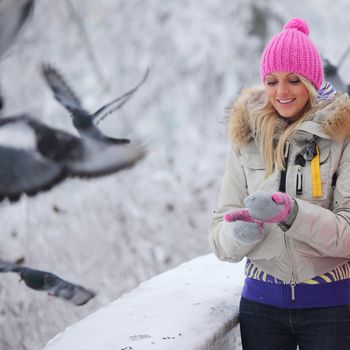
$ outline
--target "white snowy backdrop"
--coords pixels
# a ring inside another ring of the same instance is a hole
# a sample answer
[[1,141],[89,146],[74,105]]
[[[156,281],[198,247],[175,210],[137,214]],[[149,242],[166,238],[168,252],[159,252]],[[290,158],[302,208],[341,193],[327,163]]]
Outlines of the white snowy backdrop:
[[[210,213],[215,206],[227,148],[225,133],[225,108],[241,88],[259,82],[259,55],[266,40],[281,28],[281,22],[296,15],[309,21],[312,38],[323,54],[335,64],[350,43],[348,35],[349,1],[294,1],[154,0],[37,0],[33,18],[9,53],[0,62],[0,86],[6,102],[5,115],[26,111],[51,125],[74,132],[69,116],[54,100],[39,74],[38,67],[41,62],[51,62],[59,68],[88,108],[92,110],[129,89],[142,77],[148,66],[152,69],[148,80],[125,107],[102,122],[100,127],[109,135],[142,139],[150,145],[148,157],[133,168],[107,177],[86,181],[75,179],[66,181],[49,192],[30,198],[23,198],[16,204],[0,203],[0,258],[8,260],[24,257],[27,266],[51,271],[70,281],[81,284],[96,291],[98,295],[85,306],[77,307],[26,288],[16,275],[4,274],[0,276],[0,350],[39,350],[55,334],[135,287],[141,282],[186,260],[209,252],[207,230]],[[343,64],[340,74],[350,83],[350,59]]]

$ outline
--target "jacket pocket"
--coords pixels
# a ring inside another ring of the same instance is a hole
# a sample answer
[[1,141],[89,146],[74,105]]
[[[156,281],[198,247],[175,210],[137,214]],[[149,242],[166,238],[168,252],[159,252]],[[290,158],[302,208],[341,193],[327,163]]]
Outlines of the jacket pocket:
[[240,161],[242,166],[243,166],[246,178],[248,193],[251,194],[259,190],[264,182],[265,174],[265,166],[263,161],[259,153],[251,153],[245,152],[241,154]]
[[259,153],[242,153],[240,159],[242,166],[246,168],[258,170],[265,170],[265,166],[263,161]]

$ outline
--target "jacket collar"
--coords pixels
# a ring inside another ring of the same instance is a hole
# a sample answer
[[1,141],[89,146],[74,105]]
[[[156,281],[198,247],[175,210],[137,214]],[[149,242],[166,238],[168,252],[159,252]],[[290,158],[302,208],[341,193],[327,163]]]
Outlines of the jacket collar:
[[[329,99],[319,101],[319,106],[317,110],[309,115],[305,122],[298,128],[324,138],[340,141],[350,136],[350,101],[349,96],[345,93],[336,93]],[[254,139],[253,128],[255,121],[251,111],[263,106],[266,101],[266,96],[263,87],[251,87],[253,88],[244,89],[237,99],[228,109],[229,125],[229,139],[238,146],[246,144]],[[280,133],[288,126],[286,119],[276,116],[277,120],[275,137],[279,137]]]

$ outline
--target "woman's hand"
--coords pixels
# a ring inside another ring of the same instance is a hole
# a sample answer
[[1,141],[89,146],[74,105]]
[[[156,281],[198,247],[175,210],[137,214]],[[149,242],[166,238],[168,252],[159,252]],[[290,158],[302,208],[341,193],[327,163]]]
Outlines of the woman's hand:
[[295,218],[297,211],[292,209],[297,209],[295,201],[285,193],[280,192],[270,193],[260,191],[251,195],[244,200],[246,207],[242,208],[233,209],[227,212],[224,216],[224,220],[232,223],[232,231],[236,240],[247,243],[261,240],[264,236],[264,227],[265,223],[288,223],[288,227],[292,224]]
[[293,208],[296,204],[294,200],[286,194],[281,192],[269,193],[260,191],[251,195],[244,200],[244,202],[251,217],[255,218],[264,222],[265,223],[279,223],[284,222],[288,220],[293,211]]
[[231,223],[232,232],[235,239],[241,242],[245,243],[249,243],[259,241],[263,239],[264,235],[264,223],[260,220],[258,220],[252,217],[251,216],[247,208],[239,208],[228,211],[224,216],[224,220]]

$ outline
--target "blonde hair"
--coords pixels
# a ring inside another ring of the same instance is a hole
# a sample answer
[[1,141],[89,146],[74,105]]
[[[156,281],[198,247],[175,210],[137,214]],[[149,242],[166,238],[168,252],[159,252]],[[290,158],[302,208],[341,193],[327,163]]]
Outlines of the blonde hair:
[[264,106],[253,112],[255,115],[253,128],[254,134],[256,134],[258,138],[260,147],[260,152],[264,160],[266,169],[265,176],[267,177],[273,173],[276,163],[278,170],[285,170],[284,148],[286,143],[292,136],[301,123],[314,111],[317,105],[317,93],[315,88],[310,81],[301,76],[297,75],[309,92],[309,99],[304,109],[302,117],[301,117],[296,121],[287,126],[281,133],[277,145],[274,142],[274,137],[276,130],[277,111],[268,100],[268,98]]

